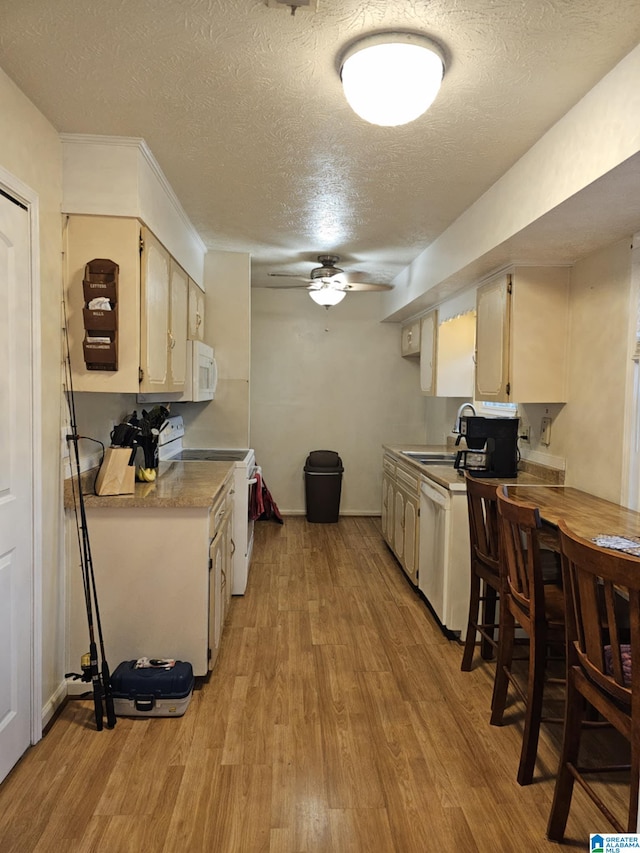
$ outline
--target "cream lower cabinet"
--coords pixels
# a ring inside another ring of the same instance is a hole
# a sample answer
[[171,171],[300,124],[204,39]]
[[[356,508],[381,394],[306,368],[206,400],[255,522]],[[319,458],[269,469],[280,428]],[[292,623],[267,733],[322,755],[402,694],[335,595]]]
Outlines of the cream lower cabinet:
[[383,477],[383,508],[386,518],[386,526],[383,519],[383,533],[387,542],[407,575],[415,586],[418,582],[419,514],[419,478],[408,469],[393,460],[393,457],[385,455],[382,465],[387,465]]
[[[107,659],[112,671],[122,661],[144,657],[169,657],[191,662],[196,675],[203,676],[214,666],[224,625],[225,605],[222,589],[223,572],[228,574],[229,551],[225,532],[231,517],[230,480],[212,508],[87,508],[87,521]],[[80,672],[81,657],[89,648],[87,621],[73,512],[67,511],[68,616],[69,638],[66,671]],[[87,686],[81,682],[72,682],[70,687],[82,692]]]
[[211,536],[209,565],[210,577],[209,668],[212,669],[218,656],[224,624],[229,613],[233,583],[232,568],[232,561],[234,546],[232,535],[233,504],[231,495],[228,491],[214,507],[211,514],[210,536]]
[[394,520],[394,495],[395,465],[389,458],[385,456],[383,462],[382,491],[381,518],[383,537],[388,544],[393,548]]
[[475,399],[498,402],[538,403],[566,402],[567,356],[569,309],[569,269],[565,267],[515,267],[508,272],[495,277],[477,289]]

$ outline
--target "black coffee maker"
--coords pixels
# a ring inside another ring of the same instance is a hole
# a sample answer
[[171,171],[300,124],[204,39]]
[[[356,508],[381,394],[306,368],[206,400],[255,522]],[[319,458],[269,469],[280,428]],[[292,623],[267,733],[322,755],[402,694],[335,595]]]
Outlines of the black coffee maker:
[[457,452],[454,467],[462,470],[466,470],[473,476],[488,478],[515,478],[517,474],[518,451],[517,449],[519,418],[507,418],[475,416],[462,416],[460,420],[460,434],[456,442],[458,446],[463,442],[465,446]]

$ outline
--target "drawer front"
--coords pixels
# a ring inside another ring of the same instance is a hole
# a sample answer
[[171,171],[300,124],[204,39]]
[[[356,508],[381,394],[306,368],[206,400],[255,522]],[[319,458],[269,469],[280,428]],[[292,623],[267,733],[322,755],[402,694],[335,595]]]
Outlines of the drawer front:
[[227,491],[217,499],[212,508],[209,514],[209,539],[212,540],[219,529],[225,515],[231,505],[232,498],[230,492]]
[[396,469],[396,482],[409,492],[418,495],[419,493],[419,477],[398,466]]

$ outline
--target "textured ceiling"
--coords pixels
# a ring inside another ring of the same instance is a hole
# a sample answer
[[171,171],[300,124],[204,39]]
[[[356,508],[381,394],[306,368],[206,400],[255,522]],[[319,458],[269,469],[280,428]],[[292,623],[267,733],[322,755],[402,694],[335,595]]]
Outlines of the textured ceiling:
[[[556,121],[640,41],[640,0],[317,0],[317,11],[270,8],[261,0],[0,0],[0,65],[60,131],[144,137],[208,247],[252,252],[253,284],[273,284],[268,271],[308,272],[318,253],[340,254],[344,269],[361,271],[371,281],[389,281],[510,167]],[[397,128],[379,128],[366,124],[350,111],[342,95],[336,60],[344,46],[363,34],[394,28],[422,31],[445,47],[447,69],[440,94],[429,112],[413,124]]]

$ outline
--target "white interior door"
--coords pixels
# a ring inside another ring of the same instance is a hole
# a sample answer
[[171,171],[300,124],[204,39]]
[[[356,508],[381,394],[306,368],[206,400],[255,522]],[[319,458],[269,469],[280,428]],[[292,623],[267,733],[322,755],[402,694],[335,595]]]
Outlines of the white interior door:
[[30,744],[31,724],[31,666],[33,547],[33,466],[31,449],[32,423],[31,398],[31,301],[29,219],[27,210],[0,194],[0,303],[3,307],[0,316],[0,410],[4,413],[0,423],[0,781],[4,778]]

